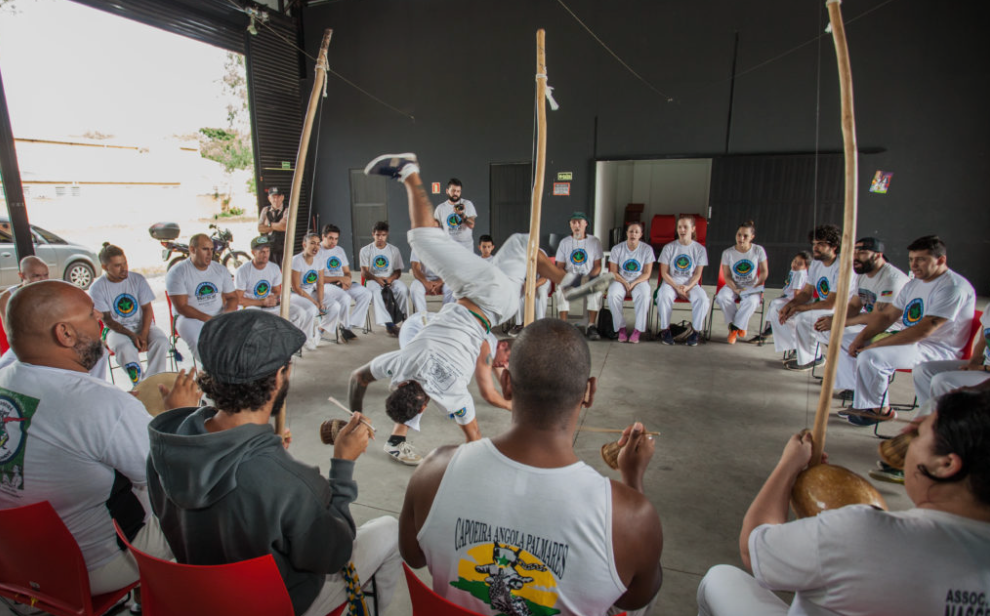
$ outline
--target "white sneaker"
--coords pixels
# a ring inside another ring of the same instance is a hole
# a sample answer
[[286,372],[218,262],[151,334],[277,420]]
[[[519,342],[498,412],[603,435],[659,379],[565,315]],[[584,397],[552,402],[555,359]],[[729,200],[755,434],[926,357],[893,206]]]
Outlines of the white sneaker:
[[422,456],[417,453],[412,445],[408,441],[404,441],[396,445],[392,445],[386,442],[384,446],[384,451],[390,455],[394,459],[404,464],[412,466],[418,466],[422,461]]

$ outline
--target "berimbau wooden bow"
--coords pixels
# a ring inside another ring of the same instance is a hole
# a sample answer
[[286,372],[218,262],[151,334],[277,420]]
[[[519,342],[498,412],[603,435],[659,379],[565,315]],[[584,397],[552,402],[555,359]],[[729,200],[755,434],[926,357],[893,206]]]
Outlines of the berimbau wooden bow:
[[[285,234],[286,240],[282,263],[283,280],[280,298],[280,316],[285,319],[289,319],[291,284],[291,263],[295,243],[296,225],[303,174],[312,128],[317,111],[320,95],[324,92],[326,75],[328,67],[327,53],[333,29],[326,29],[320,48],[315,69],[313,86],[302,131],[296,158],[290,194],[290,201]],[[276,418],[276,434],[283,435],[288,411],[286,404]]]
[[845,325],[852,271],[852,261],[856,230],[858,189],[858,154],[856,138],[851,68],[840,4],[842,0],[827,0],[826,5],[828,10],[837,60],[841,100],[841,123],[844,147],[845,173],[844,211],[838,280],[826,362],[819,400],[812,432],[813,442],[812,465],[820,463],[825,441],[825,436],[839,354],[843,352],[841,343]]
[[545,57],[545,30],[539,29],[536,35],[537,58],[536,63],[536,82],[537,136],[536,159],[531,205],[531,216],[527,254],[527,271],[525,285],[524,324],[529,325],[535,318],[535,291],[540,234],[541,213],[546,157],[546,104],[547,73]]

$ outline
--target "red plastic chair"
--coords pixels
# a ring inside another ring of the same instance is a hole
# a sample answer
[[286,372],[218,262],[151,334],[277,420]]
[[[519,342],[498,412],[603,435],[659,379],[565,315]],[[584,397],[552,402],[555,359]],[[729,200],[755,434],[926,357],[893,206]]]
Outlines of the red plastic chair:
[[[140,575],[142,610],[146,616],[172,616],[178,614],[189,616],[214,616],[218,614],[263,614],[267,616],[294,616],[291,600],[274,559],[270,554],[244,561],[220,565],[185,565],[157,558],[132,547],[115,521],[114,526],[120,539],[136,559]],[[343,612],[346,603],[332,611],[328,616],[337,616]]]
[[676,239],[676,221],[677,217],[674,215],[658,214],[653,216],[650,227],[649,241],[655,251],[659,252],[668,243]]
[[[403,562],[403,567],[410,595],[413,611],[413,616],[480,616],[478,613],[459,606],[436,594]],[[616,616],[626,616],[626,612],[624,612]]]
[[94,616],[103,614],[129,593],[136,582],[114,592],[92,596],[87,568],[81,552],[74,538],[48,500],[17,508],[0,510],[0,596],[41,609],[57,616]]
[[2,321],[2,315],[0,315],[0,354],[4,353],[10,348],[6,333]]

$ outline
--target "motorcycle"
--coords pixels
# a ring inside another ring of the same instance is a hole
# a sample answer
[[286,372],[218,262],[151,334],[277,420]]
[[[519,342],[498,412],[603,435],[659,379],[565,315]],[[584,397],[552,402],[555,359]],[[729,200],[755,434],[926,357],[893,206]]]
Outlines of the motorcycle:
[[[176,264],[189,257],[189,248],[188,244],[176,242],[180,232],[178,224],[164,222],[152,225],[149,229],[149,233],[153,239],[158,240],[163,247],[162,258],[168,263],[167,270],[172,269]],[[214,223],[208,226],[212,231],[210,238],[214,246],[213,260],[224,265],[233,275],[241,265],[252,259],[247,253],[235,250],[230,246],[233,236],[229,229],[219,229]],[[179,255],[173,257],[173,253]]]

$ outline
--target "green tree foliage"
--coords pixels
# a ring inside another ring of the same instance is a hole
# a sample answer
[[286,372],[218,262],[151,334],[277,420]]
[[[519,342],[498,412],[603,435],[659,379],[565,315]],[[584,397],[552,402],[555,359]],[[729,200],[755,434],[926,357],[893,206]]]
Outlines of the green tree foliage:
[[[237,170],[252,169],[254,164],[250,125],[244,55],[228,52],[226,56],[222,81],[224,94],[227,98],[227,124],[225,128],[204,127],[199,129],[198,134],[201,156],[221,164],[228,176]],[[230,201],[230,193],[222,200],[224,213],[228,209]]]

